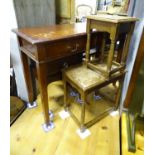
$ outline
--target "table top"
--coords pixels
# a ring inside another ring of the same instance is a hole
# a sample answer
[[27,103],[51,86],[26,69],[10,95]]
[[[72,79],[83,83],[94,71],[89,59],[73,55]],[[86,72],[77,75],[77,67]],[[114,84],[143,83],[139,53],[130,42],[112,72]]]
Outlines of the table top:
[[22,38],[23,38],[32,44],[35,44],[49,42],[58,40],[63,39],[64,39],[76,36],[85,35],[86,35],[86,23],[77,23],[73,24],[68,24],[56,25],[40,27],[23,28],[15,29],[11,30],[16,33],[16,34]]
[[138,20],[138,18],[126,16],[115,15],[103,14],[98,14],[96,15],[91,15],[87,16],[88,19],[92,19],[102,21],[114,23],[118,23],[129,22],[134,22]]

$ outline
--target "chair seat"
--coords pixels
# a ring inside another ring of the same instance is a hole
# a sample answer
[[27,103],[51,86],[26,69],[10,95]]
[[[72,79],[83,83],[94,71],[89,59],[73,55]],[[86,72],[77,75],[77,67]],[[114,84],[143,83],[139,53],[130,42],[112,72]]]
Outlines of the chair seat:
[[65,70],[65,76],[73,83],[79,86],[80,86],[81,89],[84,90],[91,87],[92,86],[96,85],[97,83],[97,85],[104,82],[107,79],[99,73],[92,70],[88,68],[84,65],[81,64],[81,65],[76,66],[68,68],[69,69]]
[[[93,64],[98,68],[104,72],[106,72],[107,68],[107,64],[105,63],[94,62],[91,64]],[[112,63],[111,70],[118,68],[117,67],[117,66],[113,64]]]

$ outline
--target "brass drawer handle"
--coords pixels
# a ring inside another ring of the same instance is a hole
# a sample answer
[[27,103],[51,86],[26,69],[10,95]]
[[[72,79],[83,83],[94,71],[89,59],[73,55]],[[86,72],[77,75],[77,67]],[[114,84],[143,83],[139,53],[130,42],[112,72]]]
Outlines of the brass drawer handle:
[[71,50],[72,53],[76,52],[78,50],[79,44],[76,43],[75,48],[73,50],[71,46],[66,47]]

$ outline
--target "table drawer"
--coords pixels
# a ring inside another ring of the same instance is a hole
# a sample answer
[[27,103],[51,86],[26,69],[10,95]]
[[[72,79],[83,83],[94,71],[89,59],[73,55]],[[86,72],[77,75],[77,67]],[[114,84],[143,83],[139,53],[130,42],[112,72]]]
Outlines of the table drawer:
[[[22,52],[24,52],[33,59],[36,59],[37,57],[37,49],[36,45],[32,45],[32,44],[23,39],[22,40],[22,49],[24,49],[26,50]],[[27,51],[27,52],[26,53],[26,51]]]
[[86,37],[82,37],[80,38],[75,38],[62,40],[56,41],[45,46],[46,55],[46,59],[50,59],[54,60],[60,58],[71,55],[81,52],[85,50],[86,42]]

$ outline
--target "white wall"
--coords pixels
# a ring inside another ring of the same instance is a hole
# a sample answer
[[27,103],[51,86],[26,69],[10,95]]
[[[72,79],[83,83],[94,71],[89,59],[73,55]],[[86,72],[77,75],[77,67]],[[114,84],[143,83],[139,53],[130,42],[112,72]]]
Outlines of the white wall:
[[17,39],[15,33],[11,32],[11,31],[13,28],[17,28],[17,22],[14,9],[13,2],[12,0],[11,2],[10,15],[10,46],[11,62],[12,62],[16,77],[16,81],[17,87],[18,96],[22,99],[26,101],[28,101],[28,96],[25,82],[23,70],[22,68],[20,55],[19,53]]

